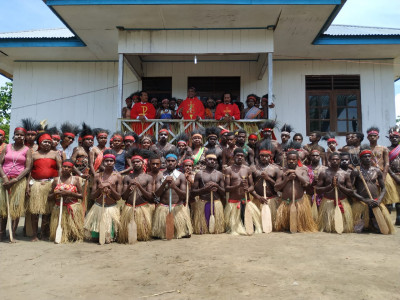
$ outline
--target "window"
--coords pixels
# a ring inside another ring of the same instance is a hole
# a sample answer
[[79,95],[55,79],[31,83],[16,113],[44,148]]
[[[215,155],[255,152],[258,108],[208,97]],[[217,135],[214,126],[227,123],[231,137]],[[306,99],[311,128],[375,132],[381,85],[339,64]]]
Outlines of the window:
[[142,89],[147,92],[149,97],[149,102],[152,97],[157,97],[159,101],[160,100],[166,98],[170,99],[171,98],[172,90],[172,77],[143,77],[142,80]]
[[361,120],[360,78],[360,76],[341,76],[306,76],[306,102],[307,124],[307,134],[313,131],[319,131],[323,133],[330,132],[336,132],[337,135],[345,135],[347,132],[362,131]]
[[221,99],[223,93],[227,91],[231,92],[233,97],[232,101],[239,99],[240,91],[240,77],[188,77],[188,87],[195,87],[196,89],[197,96],[202,98],[205,97],[212,97],[216,100],[217,99]]

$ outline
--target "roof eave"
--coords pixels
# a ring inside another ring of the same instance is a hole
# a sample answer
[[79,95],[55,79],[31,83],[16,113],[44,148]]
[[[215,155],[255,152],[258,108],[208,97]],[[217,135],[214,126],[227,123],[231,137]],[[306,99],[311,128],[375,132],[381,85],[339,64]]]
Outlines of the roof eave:
[[74,37],[75,38],[8,38],[0,39],[0,48],[21,47],[85,47],[86,44],[78,38]]
[[400,44],[400,35],[375,35],[343,36],[321,35],[314,40],[313,45],[396,45]]

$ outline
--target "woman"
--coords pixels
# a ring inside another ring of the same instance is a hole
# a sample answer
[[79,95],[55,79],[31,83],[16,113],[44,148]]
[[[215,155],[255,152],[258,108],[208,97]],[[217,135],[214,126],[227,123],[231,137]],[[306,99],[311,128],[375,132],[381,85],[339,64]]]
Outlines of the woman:
[[242,111],[242,115],[241,118],[244,119],[260,119],[262,111],[258,108],[256,106],[257,96],[253,94],[249,94],[246,100],[247,108]]
[[204,134],[199,130],[195,130],[191,132],[192,153],[192,157],[194,164],[194,170],[196,173],[200,170],[204,169],[205,167],[205,154],[208,150],[207,148],[203,146],[202,138]]
[[15,237],[15,232],[18,226],[19,219],[25,212],[25,206],[26,176],[31,170],[32,153],[26,145],[25,147],[25,138],[27,131],[21,127],[17,127],[14,131],[14,144],[8,144],[2,151],[0,155],[0,173],[1,177],[0,190],[0,217],[1,221],[0,236],[0,240],[5,237],[7,220],[7,212],[6,193],[9,192],[10,214],[12,221],[12,229],[13,237]]
[[214,100],[215,99],[209,98],[208,99],[206,103],[205,115],[205,119],[215,119],[215,112],[216,104]]
[[175,116],[174,111],[169,108],[169,100],[166,98],[162,100],[162,105],[157,111],[156,118],[159,119],[173,119]]
[[82,199],[83,196],[80,182],[78,176],[73,176],[72,172],[74,165],[72,160],[65,160],[62,165],[60,177],[55,178],[52,184],[52,191],[49,195],[49,198],[55,199],[55,205],[51,213],[50,230],[50,240],[54,242],[59,221],[60,205],[60,199],[63,198],[62,216],[61,220],[62,234],[61,243],[66,243],[72,241],[82,241],[84,236],[83,226],[84,224],[84,215],[82,206],[78,199]]
[[116,155],[116,159],[114,167],[114,171],[118,171],[121,175],[127,174],[133,169],[132,166],[131,162],[126,156],[126,151],[122,148],[124,144],[123,143],[123,138],[121,134],[115,133],[112,137],[112,145],[111,149],[115,151]]

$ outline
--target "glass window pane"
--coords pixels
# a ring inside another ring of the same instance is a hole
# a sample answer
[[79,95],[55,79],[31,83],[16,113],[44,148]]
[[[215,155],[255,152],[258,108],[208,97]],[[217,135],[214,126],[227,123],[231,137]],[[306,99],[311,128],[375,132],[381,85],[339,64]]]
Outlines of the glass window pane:
[[318,108],[310,108],[309,111],[309,118],[312,119],[318,119],[319,115],[319,111]]
[[357,108],[349,108],[347,109],[348,113],[348,119],[357,119],[358,115]]
[[310,124],[310,131],[320,131],[319,121],[311,121]]
[[323,132],[327,132],[331,131],[330,128],[330,121],[322,121],[321,124],[321,130],[319,131]]
[[320,110],[320,119],[330,119],[330,112],[329,108],[324,108]]
[[340,132],[345,132],[349,131],[347,129],[347,121],[338,121],[337,124],[337,131]]
[[351,119],[353,120],[349,120],[348,123],[350,131],[359,131],[359,127],[358,120],[356,119]]
[[320,106],[330,106],[329,95],[321,95],[320,97],[319,95],[319,100]]
[[337,105],[340,106],[352,106],[357,107],[357,95],[353,94],[349,94],[345,95],[337,95]]
[[310,107],[314,106],[318,106],[318,97],[320,96],[309,96],[309,105]]
[[337,110],[337,118],[340,119],[347,119],[346,108],[344,107],[338,107]]
[[338,95],[337,98],[337,106],[346,106],[347,104],[346,99],[346,95]]
[[329,106],[329,95],[312,95],[310,96],[309,97],[309,106]]

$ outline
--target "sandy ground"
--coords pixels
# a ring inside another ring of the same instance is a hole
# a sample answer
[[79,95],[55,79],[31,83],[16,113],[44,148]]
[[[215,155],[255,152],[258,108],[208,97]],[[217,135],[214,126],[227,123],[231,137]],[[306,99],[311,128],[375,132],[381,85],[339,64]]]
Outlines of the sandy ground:
[[158,240],[130,245],[115,244],[102,246],[92,243],[65,244],[59,245],[42,241],[34,243],[22,239],[15,244],[0,243],[1,262],[0,267],[0,296],[2,300],[11,299],[205,299],[383,299],[400,299],[399,289],[400,281],[400,230],[397,226],[398,233],[392,237],[378,234],[345,234],[341,235],[324,233],[308,234],[273,233],[246,237],[242,236],[216,235],[193,236],[189,239],[166,241]]

